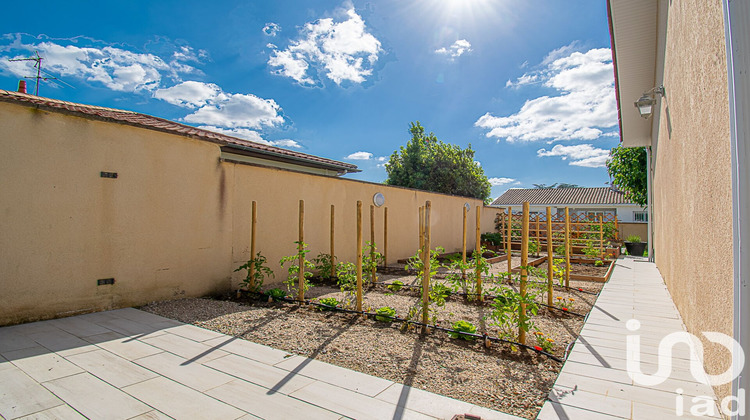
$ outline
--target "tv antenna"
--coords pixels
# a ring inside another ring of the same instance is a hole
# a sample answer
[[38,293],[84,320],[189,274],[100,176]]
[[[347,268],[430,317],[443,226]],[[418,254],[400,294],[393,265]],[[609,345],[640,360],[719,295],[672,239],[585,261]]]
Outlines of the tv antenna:
[[[42,69],[42,61],[45,59],[39,55],[38,51],[35,51],[35,55],[31,57],[25,58],[20,58],[10,59],[7,61],[33,61],[36,63],[32,66],[36,68],[36,76],[24,76],[25,79],[35,79],[36,83],[35,90],[35,95],[38,96],[39,94],[39,89],[40,81],[57,80],[62,83],[68,86],[73,87],[67,83],[53,76],[47,72]],[[42,73],[46,74],[48,76],[43,76]]]

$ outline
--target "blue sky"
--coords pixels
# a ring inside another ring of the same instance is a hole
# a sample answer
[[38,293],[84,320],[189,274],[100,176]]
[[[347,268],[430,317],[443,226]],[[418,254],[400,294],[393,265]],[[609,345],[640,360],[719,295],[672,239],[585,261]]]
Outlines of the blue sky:
[[609,150],[619,142],[606,5],[603,0],[574,2],[487,0],[272,1],[212,2],[183,0],[179,1],[46,2],[7,4],[0,40],[0,89],[16,90],[18,78],[33,73],[29,62],[10,62],[9,58],[27,57],[37,50],[44,59],[43,68],[66,83],[52,81],[41,84],[40,96],[137,111],[317,155],[357,164],[364,172],[347,176],[377,182],[386,179],[385,160],[409,139],[408,124],[417,120],[442,141],[475,148],[476,158],[493,184],[493,198],[509,188],[561,182],[603,187],[609,179],[603,165]]

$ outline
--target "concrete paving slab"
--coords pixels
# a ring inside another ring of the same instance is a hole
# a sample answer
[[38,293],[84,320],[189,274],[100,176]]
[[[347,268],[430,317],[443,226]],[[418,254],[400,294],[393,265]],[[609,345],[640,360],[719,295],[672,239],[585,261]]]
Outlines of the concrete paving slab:
[[156,410],[153,410],[146,413],[133,417],[128,420],[172,420],[173,418],[167,415]]
[[95,323],[82,318],[73,316],[73,317],[62,318],[50,321],[51,324],[56,327],[79,337],[83,337],[111,332],[112,331]]
[[36,381],[43,382],[83,372],[83,370],[60,356],[43,347],[39,346],[37,347],[3,353],[2,355]]
[[85,337],[86,340],[99,347],[115,354],[127,360],[133,360],[163,352],[163,350],[147,344],[134,338],[129,337],[115,332],[111,332],[92,336]]
[[141,341],[155,347],[177,355],[189,360],[191,363],[196,362],[202,363],[211,360],[228,355],[229,353],[219,348],[201,343],[176,335],[168,333],[152,337],[142,338]]
[[274,393],[280,393],[288,395],[297,390],[316,381],[306,376],[298,374],[292,374],[287,371],[236,355],[232,354],[207,362],[204,365],[271,390]]
[[328,363],[300,356],[295,356],[274,365],[276,367],[291,372],[304,375],[343,388],[373,397],[377,395],[393,384],[391,381],[333,365]]
[[225,335],[220,333],[188,324],[180,324],[166,329],[163,331],[173,334],[195,341],[201,342],[213,339],[226,337]]
[[58,406],[15,419],[16,420],[85,420],[85,417],[66,404]]
[[88,373],[82,373],[75,375],[69,376],[44,383],[43,385],[77,411],[86,417],[105,420],[129,418],[153,410],[149,406],[116,388]]
[[249,341],[235,337],[231,337],[225,336],[204,341],[203,344],[209,345],[213,348],[217,348],[228,352],[264,363],[272,365],[282,361],[293,355],[285,351],[276,349]]
[[97,377],[114,386],[120,388],[159,376],[155,373],[103,349],[100,349],[89,353],[67,356],[66,359]]
[[165,414],[176,419],[192,419],[217,420],[236,419],[243,416],[247,413],[186,386],[163,377],[159,377],[122,388],[127,393]]
[[52,331],[38,332],[27,336],[46,348],[63,356],[76,354],[94,350],[97,348],[86,341],[74,335],[60,329],[56,329]]
[[602,420],[621,419],[627,417],[619,417],[570,406],[566,406],[555,402],[546,402],[537,417],[538,420]]
[[0,371],[0,415],[7,419],[11,419],[27,415],[64,404],[65,403],[50,392],[36,381],[27,375],[20,369],[16,367],[12,367]]
[[222,385],[234,380],[234,377],[202,365],[198,363],[187,363],[186,359],[172,354],[165,352],[135,360],[135,363],[161,375],[168,378],[199,391],[205,391]]

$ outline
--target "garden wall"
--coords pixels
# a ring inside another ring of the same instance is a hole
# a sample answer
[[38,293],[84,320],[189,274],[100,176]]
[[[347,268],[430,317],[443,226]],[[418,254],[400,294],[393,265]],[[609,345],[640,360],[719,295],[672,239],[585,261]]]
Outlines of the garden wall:
[[[338,178],[333,178],[221,161],[218,145],[173,134],[8,103],[0,103],[0,180],[0,254],[0,325],[142,304],[152,301],[225,292],[237,286],[240,274],[232,271],[249,257],[250,213],[252,199],[258,201],[258,249],[267,257],[279,283],[283,278],[277,263],[282,256],[295,253],[293,241],[297,240],[298,199],[306,200],[306,240],[313,254],[328,252],[330,205],[336,205],[336,253],[340,260],[355,260],[356,200],[363,201],[364,240],[369,241],[369,206],[376,191],[384,193],[389,211],[389,261],[415,254],[418,244],[418,207],[431,199],[433,246],[442,245],[449,251],[461,248],[462,204],[470,202],[468,247],[473,250],[477,200]],[[382,249],[383,207],[376,209],[376,241]],[[492,216],[483,208],[482,225],[491,225]],[[117,172],[117,178],[101,178],[101,171]],[[115,284],[98,285],[98,280],[112,278]]]

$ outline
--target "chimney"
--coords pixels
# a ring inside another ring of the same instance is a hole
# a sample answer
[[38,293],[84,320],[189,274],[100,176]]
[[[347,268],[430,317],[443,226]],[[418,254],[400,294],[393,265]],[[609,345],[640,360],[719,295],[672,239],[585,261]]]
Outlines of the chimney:
[[25,80],[20,80],[18,86],[18,92],[21,93],[27,93],[27,89],[26,82]]

